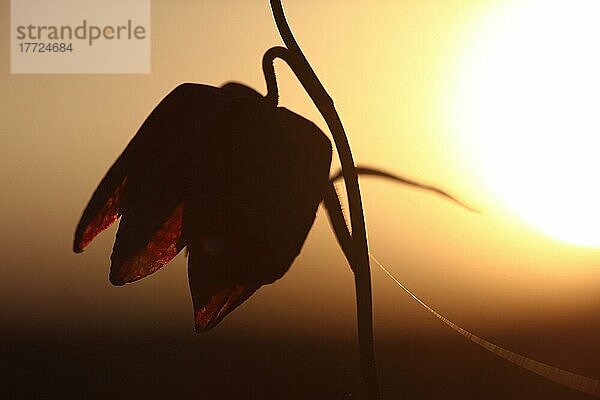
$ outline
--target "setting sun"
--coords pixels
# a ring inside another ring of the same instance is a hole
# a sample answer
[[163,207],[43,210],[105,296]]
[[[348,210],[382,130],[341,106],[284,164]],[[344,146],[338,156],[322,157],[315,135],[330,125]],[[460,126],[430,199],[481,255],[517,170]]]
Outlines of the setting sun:
[[600,35],[600,26],[597,22],[600,4],[593,0],[579,0],[571,2],[534,0],[525,2],[510,2],[496,9],[480,22],[461,56],[458,84],[455,89],[454,118],[473,168],[493,194],[527,222],[551,237],[573,244],[600,247],[600,188],[595,180],[600,167],[599,147],[600,119],[597,114],[600,107],[600,55],[597,50],[597,39]]

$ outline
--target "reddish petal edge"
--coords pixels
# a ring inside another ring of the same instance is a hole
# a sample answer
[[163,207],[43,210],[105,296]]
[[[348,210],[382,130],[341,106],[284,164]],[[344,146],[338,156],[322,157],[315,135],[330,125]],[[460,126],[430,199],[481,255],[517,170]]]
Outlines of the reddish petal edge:
[[199,333],[209,330],[215,326],[228,314],[250,297],[260,286],[248,286],[239,284],[229,287],[227,287],[212,295],[206,304],[200,307],[195,309],[195,330]]
[[126,176],[121,183],[106,201],[103,206],[83,229],[82,232],[77,234],[75,239],[73,248],[74,252],[79,253],[83,251],[99,233],[108,228],[119,216],[119,207],[127,180]]
[[143,249],[133,256],[124,261],[112,259],[110,275],[110,282],[114,285],[120,286],[126,283],[133,282],[153,273],[166,264],[178,254],[184,246],[180,239],[182,233],[183,205],[179,205],[156,233],[152,237]]

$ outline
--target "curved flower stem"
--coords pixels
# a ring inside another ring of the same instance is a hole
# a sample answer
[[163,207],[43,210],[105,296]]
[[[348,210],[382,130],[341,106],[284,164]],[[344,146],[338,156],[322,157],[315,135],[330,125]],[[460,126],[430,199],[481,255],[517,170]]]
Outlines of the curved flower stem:
[[339,154],[348,197],[352,232],[352,257],[347,257],[355,277],[361,370],[364,389],[369,400],[376,400],[380,399],[375,358],[373,334],[371,280],[367,237],[357,172],[354,163],[350,147],[341,121],[335,108],[333,101],[319,80],[296,41],[286,20],[281,0],[270,0],[271,7],[278,30],[284,43],[290,51],[285,51],[280,48],[274,48],[273,53],[281,52],[304,88],[323,117],[330,130]]

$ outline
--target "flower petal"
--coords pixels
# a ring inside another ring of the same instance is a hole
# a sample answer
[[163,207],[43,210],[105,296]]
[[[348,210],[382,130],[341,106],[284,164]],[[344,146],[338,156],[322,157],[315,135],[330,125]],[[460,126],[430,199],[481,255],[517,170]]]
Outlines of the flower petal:
[[313,222],[327,184],[331,157],[331,143],[314,124],[287,110],[273,108],[260,99],[237,97],[223,105],[215,119],[215,129],[218,134],[220,154],[206,167],[210,172],[205,180],[195,180],[184,213],[184,235],[189,250],[188,271],[191,292],[195,310],[196,330],[203,331],[212,328],[228,314],[254,293],[260,286],[271,283],[283,276],[299,253]]
[[[111,176],[107,176],[97,190],[85,211],[77,228],[73,245],[73,251],[77,253],[82,252],[85,247],[102,231],[109,227],[119,216],[120,205],[127,179],[124,175],[115,173]],[[120,177],[120,184],[107,181],[112,181],[117,182]]]
[[[129,196],[128,192],[138,185],[137,178],[146,176],[152,171],[148,171],[148,166],[154,166],[164,171],[163,161],[166,153],[170,153],[170,157],[177,157],[177,151],[184,151],[188,146],[192,136],[202,136],[200,130],[204,127],[206,119],[206,110],[210,109],[225,97],[221,89],[205,85],[184,83],[178,86],[163,99],[147,118],[131,141],[109,170],[98,186],[84,211],[75,233],[73,248],[74,252],[81,252],[93,239],[96,235],[111,225],[123,212],[123,203]],[[155,180],[155,190],[161,190],[161,181]]]
[[256,286],[235,285],[223,289],[218,292],[211,295],[205,304],[195,304],[195,328],[196,332],[204,332],[214,327],[228,314],[241,304],[257,290]]
[[[138,240],[140,231],[148,231],[148,229],[139,229],[140,225],[125,216],[121,222],[111,258],[110,280],[113,285],[122,285],[142,278],[156,271],[166,264],[178,254],[184,246],[181,239],[182,229],[183,205],[176,207],[172,215],[167,218],[159,229],[154,232],[144,245],[132,245],[121,238],[133,237]],[[129,252],[131,248],[136,249],[133,253]]]

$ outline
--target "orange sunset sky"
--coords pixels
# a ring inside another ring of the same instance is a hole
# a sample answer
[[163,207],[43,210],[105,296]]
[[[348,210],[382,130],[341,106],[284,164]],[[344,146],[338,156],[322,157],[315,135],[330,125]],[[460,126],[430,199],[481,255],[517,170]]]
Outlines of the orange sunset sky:
[[[371,250],[402,283],[442,314],[479,335],[492,338],[500,332],[538,335],[549,327],[599,326],[600,320],[600,248],[569,243],[543,232],[528,222],[494,191],[495,185],[476,163],[481,150],[457,122],[457,113],[473,111],[467,103],[457,105],[457,96],[465,86],[465,60],[478,59],[472,52],[474,39],[481,38],[482,22],[505,12],[509,1],[487,0],[354,1],[306,1],[286,1],[287,16],[302,48],[334,100],[347,132],[357,164],[379,167],[445,189],[483,212],[471,213],[435,195],[372,178],[361,179]],[[82,211],[96,185],[156,104],[181,81],[219,85],[234,79],[266,92],[260,61],[265,49],[281,43],[266,1],[152,1],[152,74],[130,75],[11,75],[8,56],[0,61],[0,181],[3,189],[0,198],[0,321],[5,331],[62,334],[89,330],[119,332],[150,330],[192,336],[193,320],[184,254],[152,276],[119,289],[108,284],[108,267],[115,226],[100,235],[82,255],[71,253],[72,234]],[[213,335],[228,331],[353,338],[355,334],[353,279],[329,226],[322,208],[302,252],[284,279],[264,288],[224,320]],[[452,335],[373,265],[375,336],[388,339],[403,335]],[[282,104],[326,129],[324,122],[286,66],[276,63]],[[0,20],[6,28],[10,21],[9,0],[0,0]],[[579,354],[598,342],[587,335],[572,346]],[[10,41],[6,32],[0,36],[0,51],[7,56]],[[570,204],[560,211],[568,214]]]

